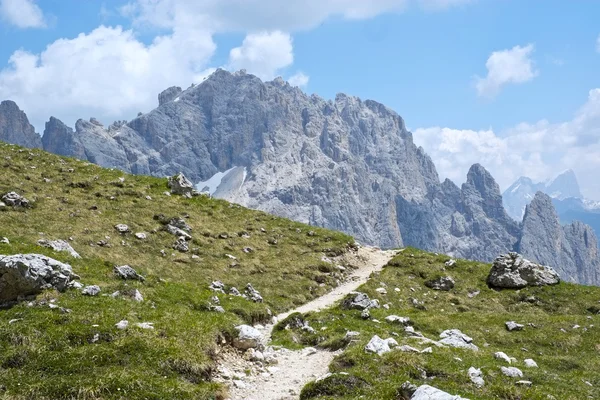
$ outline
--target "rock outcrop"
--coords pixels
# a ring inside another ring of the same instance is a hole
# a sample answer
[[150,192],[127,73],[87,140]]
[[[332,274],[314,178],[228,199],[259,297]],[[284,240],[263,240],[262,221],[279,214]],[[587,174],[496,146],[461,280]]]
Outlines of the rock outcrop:
[[78,278],[73,272],[70,265],[63,263],[49,257],[37,254],[19,254],[10,256],[0,255],[0,303],[10,302],[17,300],[21,297],[40,293],[42,290],[53,288],[60,291],[65,290],[71,281]]
[[560,281],[559,275],[550,267],[537,264],[525,259],[517,253],[512,252],[508,254],[499,256],[494,262],[487,279],[487,282],[490,287],[499,288],[517,289],[529,286],[541,286],[558,284]]
[[11,143],[30,148],[42,148],[42,142],[40,136],[35,132],[34,128],[30,123],[25,113],[12,101],[7,100],[0,102],[0,140],[6,142]]

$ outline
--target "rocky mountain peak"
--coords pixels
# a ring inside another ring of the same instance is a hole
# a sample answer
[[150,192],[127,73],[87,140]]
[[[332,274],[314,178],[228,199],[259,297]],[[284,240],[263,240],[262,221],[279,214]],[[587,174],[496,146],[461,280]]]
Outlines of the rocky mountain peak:
[[582,196],[576,176],[573,170],[568,169],[557,176],[552,180],[546,184],[546,192],[552,197],[561,199],[570,198],[568,197],[582,198]]
[[34,127],[30,124],[26,115],[17,105],[14,101],[7,100],[0,102],[0,140],[30,148],[42,148],[41,137],[35,132]]
[[177,86],[173,86],[163,91],[158,95],[159,105],[160,106],[171,101],[175,100],[182,92],[182,88]]

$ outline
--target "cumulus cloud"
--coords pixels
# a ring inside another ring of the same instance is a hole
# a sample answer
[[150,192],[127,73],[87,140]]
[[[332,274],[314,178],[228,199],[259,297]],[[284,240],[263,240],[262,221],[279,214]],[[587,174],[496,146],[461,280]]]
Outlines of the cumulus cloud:
[[93,116],[111,121],[123,117],[131,118],[139,111],[145,111],[157,106],[156,95],[170,84],[188,85],[204,76],[204,68],[216,48],[209,33],[198,30],[175,31],[170,35],[157,37],[149,46],[137,40],[133,32],[122,28],[100,26],[88,34],[81,34],[73,39],[61,39],[50,44],[40,55],[21,50],[14,53],[9,60],[9,67],[0,72],[0,93],[2,98],[15,100],[28,114],[39,131],[44,122],[51,114],[64,120],[71,125],[77,118]]
[[[131,29],[102,26],[73,38],[64,38],[51,43],[40,54],[21,49],[12,54],[6,67],[0,69],[0,99],[13,99],[23,108],[38,131],[42,131],[47,118],[52,115],[72,126],[77,118],[93,116],[106,123],[116,119],[131,119],[139,111],[146,111],[155,107],[157,94],[171,85],[187,87],[193,82],[198,82],[212,70],[211,60],[216,47],[212,37],[217,34],[239,32],[247,34],[240,46],[231,50],[229,59],[224,67],[232,69],[245,69],[265,79],[286,74],[294,60],[292,33],[313,28],[331,18],[351,20],[370,18],[386,12],[400,12],[411,0],[376,0],[368,1],[346,0],[130,0],[123,0],[120,8],[99,7],[100,18],[109,19],[117,13],[130,19]],[[0,0],[2,16],[21,26],[43,26],[43,14],[32,0]],[[293,85],[304,86],[308,81],[308,75],[297,73],[288,78]],[[150,44],[137,37],[154,37]],[[451,3],[459,0],[444,0]]]
[[244,69],[264,80],[273,79],[278,71],[292,64],[294,59],[292,40],[289,34],[279,31],[248,34],[245,38],[241,46],[231,49],[229,57],[228,68],[234,70]]
[[502,87],[511,83],[523,83],[531,80],[536,77],[539,73],[534,67],[531,55],[534,49],[534,45],[530,44],[526,46],[516,46],[511,49],[496,51],[491,54],[486,63],[486,67],[488,71],[485,78],[475,77],[475,85],[479,96],[487,97],[491,98],[496,96]]
[[32,0],[0,0],[0,16],[7,22],[19,28],[41,28],[46,26],[46,24],[43,13],[39,6]]
[[309,76],[305,75],[303,72],[299,71],[292,76],[288,78],[288,82],[293,86],[303,87],[307,85],[309,81]]
[[521,123],[503,132],[495,132],[491,129],[478,131],[437,127],[417,129],[414,133],[415,143],[422,146],[433,159],[442,178],[449,178],[457,183],[465,182],[467,169],[474,163],[480,163],[490,171],[503,190],[521,176],[528,176],[535,180],[544,180],[568,168],[573,169],[578,176],[585,195],[600,200],[600,183],[597,178],[597,172],[600,168],[600,88],[590,91],[586,103],[579,109],[571,120],[560,123],[551,123],[545,120],[534,123]]

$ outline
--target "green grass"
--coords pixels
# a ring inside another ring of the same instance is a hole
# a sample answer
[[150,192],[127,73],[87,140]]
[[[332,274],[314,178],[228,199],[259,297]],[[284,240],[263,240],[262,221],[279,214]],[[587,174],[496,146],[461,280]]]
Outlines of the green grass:
[[[47,291],[37,297],[38,301],[55,299],[57,305],[73,310],[66,314],[42,305],[28,307],[27,301],[0,311],[0,399],[213,399],[225,396],[224,388],[209,381],[219,346],[231,337],[235,324],[263,321],[275,314],[306,302],[329,291],[342,276],[326,272],[321,259],[323,255],[334,256],[345,251],[354,240],[347,235],[294,222],[218,200],[201,197],[191,199],[163,194],[168,190],[165,179],[128,175],[76,160],[59,157],[40,151],[0,143],[0,194],[15,191],[33,201],[33,208],[25,210],[8,209],[0,212],[0,235],[10,238],[10,245],[0,244],[0,254],[41,253],[71,264],[83,284],[98,284],[103,291],[99,297],[86,297],[74,290],[63,292]],[[238,297],[218,295],[226,313],[209,312],[207,306],[214,293],[207,288],[212,280],[219,280],[242,291],[248,282],[263,294],[264,303],[254,303]],[[180,253],[171,249],[176,238],[160,229],[161,223],[153,217],[158,214],[173,217],[183,217],[192,228],[193,239],[190,253]],[[78,259],[35,245],[40,238],[72,240],[71,244],[83,257]],[[147,277],[145,282],[124,282],[113,276],[113,266],[128,264]],[[154,322],[155,330],[142,330],[132,326],[123,332],[113,326],[122,319],[137,322]],[[146,300],[141,302],[101,295],[138,288]],[[120,236],[113,227],[120,222],[129,225],[133,233]],[[148,240],[140,241],[132,235],[136,232],[147,232]],[[96,246],[99,240],[107,240],[112,247]],[[242,252],[243,247],[253,247],[252,253]],[[8,324],[9,320],[21,318],[17,323]],[[277,245],[269,244],[272,238],[277,240]],[[220,238],[221,233],[227,233],[227,239]]]
[[[451,268],[443,265],[450,258],[410,248],[397,255],[380,273],[359,289],[391,308],[371,310],[371,316],[382,323],[360,319],[360,310],[343,310],[337,307],[321,312],[308,314],[303,317],[318,332],[313,335],[297,330],[275,329],[275,342],[289,346],[314,345],[332,349],[345,348],[343,354],[337,357],[330,367],[331,372],[345,372],[349,374],[307,385],[302,392],[302,399],[400,399],[400,386],[407,380],[417,385],[426,383],[451,393],[472,399],[577,399],[600,398],[600,316],[592,313],[600,304],[600,288],[563,283],[556,286],[498,291],[487,288],[485,280],[490,269],[489,264],[460,260]],[[436,341],[443,330],[457,328],[472,337],[479,348],[479,352],[450,348],[433,348],[433,354],[419,354],[396,351],[379,356],[364,353],[364,346],[375,333],[383,338],[394,337],[401,344],[409,344],[420,349],[428,347],[406,337],[401,326],[389,324],[383,319],[390,314],[410,317],[416,330]],[[524,372],[524,379],[534,382],[531,387],[516,386],[516,380],[501,374],[500,367],[507,365],[492,357],[499,350],[518,360],[515,366]],[[426,281],[439,275],[449,275],[455,279],[456,287],[449,292],[432,291],[424,285]],[[470,382],[466,371],[472,366],[482,369],[486,385],[479,390]],[[537,328],[528,326],[522,331],[507,332],[504,323],[509,320],[535,324]],[[358,342],[348,343],[343,339],[347,330],[360,331]],[[538,369],[527,369],[522,362],[527,358],[533,358],[539,365]],[[424,302],[425,310],[416,309],[411,302],[412,297]],[[387,294],[381,295],[375,291],[383,281],[387,286]],[[479,290],[479,295],[469,299],[468,292]],[[576,324],[581,325],[579,329],[571,328]],[[346,390],[350,384],[354,390]]]

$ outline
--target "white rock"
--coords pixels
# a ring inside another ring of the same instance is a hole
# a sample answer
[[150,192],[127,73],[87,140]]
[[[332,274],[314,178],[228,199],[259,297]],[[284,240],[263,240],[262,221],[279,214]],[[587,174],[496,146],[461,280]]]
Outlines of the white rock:
[[143,296],[142,295],[139,291],[140,290],[135,289],[133,296],[132,295],[133,300],[137,301],[138,302],[143,302],[144,300]]
[[127,328],[129,324],[129,321],[125,320],[122,320],[116,324],[117,329],[123,330]]
[[525,359],[524,362],[525,366],[529,368],[538,368],[538,366],[536,362],[532,359]]
[[441,341],[440,339],[439,343],[452,347],[461,348],[465,348],[470,349],[474,351],[478,351],[478,347],[472,343],[474,339],[462,333],[459,329],[444,330],[440,335]]
[[469,400],[464,398],[457,395],[452,395],[448,393],[428,385],[423,385],[418,387],[409,400]]
[[149,322],[144,322],[140,323],[136,323],[135,325],[139,328],[144,329],[154,329],[153,323]]
[[65,252],[69,253],[72,257],[77,258],[82,258],[73,248],[69,243],[63,240],[49,240],[41,239],[36,243],[40,246],[49,248],[57,252]]
[[234,338],[233,343],[234,347],[245,350],[251,348],[257,348],[261,346],[261,340],[262,336],[260,332],[252,326],[246,325],[240,325],[234,328],[238,330],[238,334],[237,338]]
[[387,341],[382,339],[378,336],[374,335],[369,342],[365,347],[365,352],[377,353],[375,354],[381,355],[390,351],[391,350]]
[[387,290],[385,288],[381,287],[380,287],[376,289],[376,293],[377,292],[381,294],[387,294]]
[[246,384],[241,380],[233,380],[233,383],[235,387],[239,389],[243,389],[246,388]]
[[420,352],[423,353],[433,353],[433,351],[432,347],[428,347],[424,349]]
[[135,234],[135,237],[140,240],[145,240],[147,237],[146,233],[142,232],[139,232]]
[[413,352],[418,353],[422,352],[418,349],[408,345],[403,345],[397,348],[401,351],[404,352]]
[[481,369],[473,368],[475,367],[470,367],[468,371],[468,375],[471,381],[478,387],[483,387],[485,383]]
[[84,295],[91,296],[97,296],[101,291],[100,287],[96,285],[90,285],[92,286],[87,286],[82,290],[82,294]]
[[393,338],[389,338],[385,339],[387,343],[390,348],[393,348],[398,346],[398,342]]
[[509,377],[517,378],[522,378],[523,374],[521,370],[515,367],[501,367],[501,372],[505,375]]
[[510,364],[512,363],[511,359],[508,355],[503,352],[498,352],[494,353],[494,358],[505,361],[506,363]]
[[520,380],[516,382],[517,385],[530,386],[532,386],[532,382],[530,381],[522,380]]
[[129,232],[130,230],[128,226],[129,225],[123,224],[119,224],[115,225],[115,229],[120,233],[123,234]]
[[406,317],[402,317],[395,315],[390,315],[385,318],[386,321],[392,323],[398,323],[404,325],[408,324],[410,322],[410,318]]
[[516,323],[515,321],[509,321],[505,323],[505,324],[508,331],[519,331],[523,329],[524,327],[524,325]]

